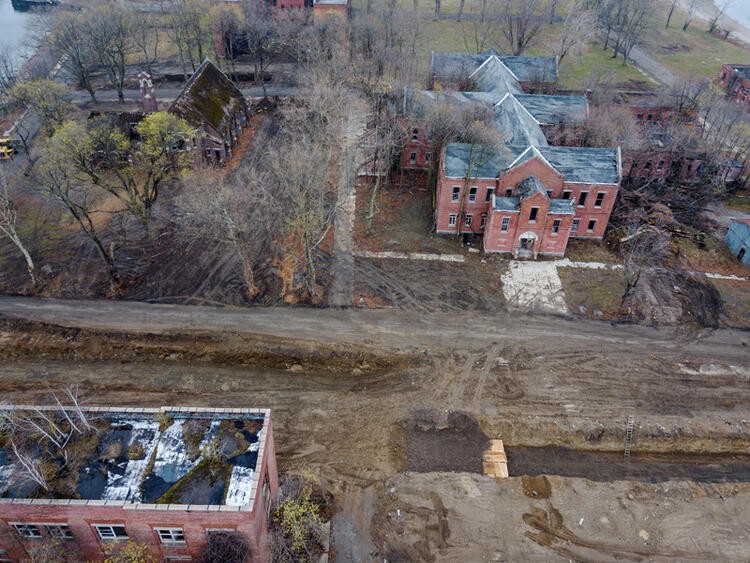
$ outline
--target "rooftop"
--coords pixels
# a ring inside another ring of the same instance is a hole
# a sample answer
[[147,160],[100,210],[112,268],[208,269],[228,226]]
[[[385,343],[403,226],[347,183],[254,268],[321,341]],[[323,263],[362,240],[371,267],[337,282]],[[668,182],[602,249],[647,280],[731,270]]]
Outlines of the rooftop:
[[445,163],[446,176],[453,178],[497,178],[500,173],[525,162],[536,156],[546,161],[555,170],[564,176],[566,182],[598,184],[618,184],[620,177],[620,157],[618,149],[544,146],[537,147],[508,145],[504,146],[474,145],[463,143],[450,143],[446,146]]
[[196,128],[204,122],[218,132],[223,130],[238,107],[244,106],[246,102],[241,92],[233,82],[207,58],[198,68],[185,85],[180,93],[169,108],[169,112],[180,116]]
[[518,101],[540,124],[574,123],[584,121],[588,116],[588,99],[584,96],[533,95],[525,94],[521,94],[514,96]]
[[[74,499],[82,501],[128,504],[227,506],[225,507],[252,507],[259,479],[256,464],[265,447],[265,430],[271,413],[267,410],[164,407],[160,409],[108,408],[81,408],[91,429],[74,433],[71,424],[82,430],[85,426],[79,421],[77,412],[56,407],[6,406],[0,412],[28,432],[5,437],[0,449],[0,496],[11,502],[32,502],[36,499]],[[63,448],[54,447],[43,435],[33,436],[33,419],[43,415],[52,420],[71,436]],[[30,477],[19,461],[19,452],[50,468],[44,486]],[[73,423],[68,423],[64,411]]]
[[558,75],[557,62],[554,57],[537,57],[507,56],[501,55],[492,48],[481,54],[473,54],[438,52],[432,52],[432,71],[435,77],[455,80],[464,78],[470,75],[491,58],[497,58],[507,70],[514,76],[515,80],[523,82],[556,82]]

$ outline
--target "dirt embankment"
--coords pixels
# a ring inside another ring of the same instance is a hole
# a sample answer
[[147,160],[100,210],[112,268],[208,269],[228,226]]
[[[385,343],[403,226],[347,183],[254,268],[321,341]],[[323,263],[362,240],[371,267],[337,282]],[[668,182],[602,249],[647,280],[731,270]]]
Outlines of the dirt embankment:
[[5,319],[0,321],[0,359],[36,359],[90,361],[172,361],[240,365],[255,365],[271,369],[287,369],[300,372],[310,370],[335,373],[348,370],[361,375],[408,365],[416,360],[409,356],[380,355],[343,345],[327,347],[288,339],[241,336],[230,333],[216,333],[140,334],[99,331],[59,326],[45,323]]

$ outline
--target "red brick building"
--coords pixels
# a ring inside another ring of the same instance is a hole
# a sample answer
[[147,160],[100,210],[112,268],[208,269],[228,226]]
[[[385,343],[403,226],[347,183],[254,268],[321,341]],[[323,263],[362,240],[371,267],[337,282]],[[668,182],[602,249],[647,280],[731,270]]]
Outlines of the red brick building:
[[723,64],[719,75],[718,82],[726,94],[728,98],[742,104],[746,107],[750,107],[750,65],[732,64]]
[[563,256],[570,237],[602,239],[619,190],[621,175],[619,150],[594,148],[515,146],[496,147],[450,143],[442,156],[437,183],[436,232],[444,234],[472,234],[481,236],[485,252],[508,252],[520,257],[536,257],[540,255]]
[[[473,91],[429,91],[412,93],[404,102],[404,114],[410,119],[402,166],[408,169],[429,169],[437,164],[435,220],[437,233],[481,236],[484,251],[510,253],[517,257],[564,256],[569,237],[602,239],[619,190],[622,175],[619,149],[584,148],[569,146],[550,146],[550,141],[561,145],[574,144],[578,129],[588,116],[588,100],[583,96],[561,96],[534,93],[551,90],[557,79],[557,64],[555,58],[505,57],[492,50],[480,55],[432,53],[430,83],[433,88],[465,88]],[[430,105],[439,102],[466,106],[473,104],[489,110],[490,126],[497,130],[502,142],[494,146],[450,142],[440,155],[434,155],[425,120],[421,116]]]
[[[103,561],[106,546],[130,540],[151,546],[152,552],[164,561],[189,561],[197,559],[214,533],[240,538],[249,548],[249,561],[264,562],[270,559],[266,536],[271,503],[278,490],[278,479],[270,411],[261,409],[213,409],[178,407],[164,407],[160,409],[126,409],[92,408],[84,409],[100,430],[97,447],[81,471],[77,481],[75,498],[65,498],[51,484],[48,492],[23,483],[17,460],[5,448],[0,456],[0,530],[0,561],[26,561],[34,547],[52,537],[61,540],[60,550],[70,554],[68,560],[61,554],[60,560]],[[187,436],[192,436],[194,455],[190,455]],[[133,453],[136,443],[140,449]]]

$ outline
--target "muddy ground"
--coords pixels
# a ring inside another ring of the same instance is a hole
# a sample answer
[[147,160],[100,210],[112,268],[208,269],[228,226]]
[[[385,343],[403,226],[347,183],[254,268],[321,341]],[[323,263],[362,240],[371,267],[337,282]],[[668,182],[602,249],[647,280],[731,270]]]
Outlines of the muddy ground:
[[[174,330],[183,307],[148,307],[129,303],[71,304],[67,314],[50,302],[21,312],[26,301],[2,301],[6,318],[0,329],[0,385],[5,401],[41,401],[63,384],[78,384],[90,404],[253,406],[272,408],[280,471],[315,470],[335,497],[338,510],[333,522],[333,545],[339,561],[623,560],[706,559],[741,560],[750,552],[748,458],[750,443],[750,368],[747,333],[729,331],[695,334],[549,318],[496,316],[356,311],[189,309],[190,322],[201,330]],[[509,447],[512,476],[516,457],[518,471],[528,474],[553,472],[573,476],[525,481],[518,477],[502,482],[478,475],[482,448],[491,438],[502,438]],[[634,466],[640,473],[616,473],[613,458],[621,459],[627,415],[635,416]],[[54,318],[56,323],[102,326],[101,330],[71,326],[64,328],[11,319],[9,315]],[[565,455],[529,448],[553,446],[575,450]],[[464,331],[468,321],[487,327],[484,331]],[[220,320],[233,331],[224,333],[213,325]],[[696,468],[681,474],[673,468],[687,464]]]

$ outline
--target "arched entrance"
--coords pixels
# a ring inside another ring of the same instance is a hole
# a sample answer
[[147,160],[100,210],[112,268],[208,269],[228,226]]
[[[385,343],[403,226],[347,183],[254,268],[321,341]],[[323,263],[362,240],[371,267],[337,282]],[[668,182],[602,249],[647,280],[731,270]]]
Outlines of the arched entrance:
[[535,258],[536,254],[536,250],[535,248],[538,237],[534,232],[525,232],[519,236],[518,246],[515,255],[519,258]]

